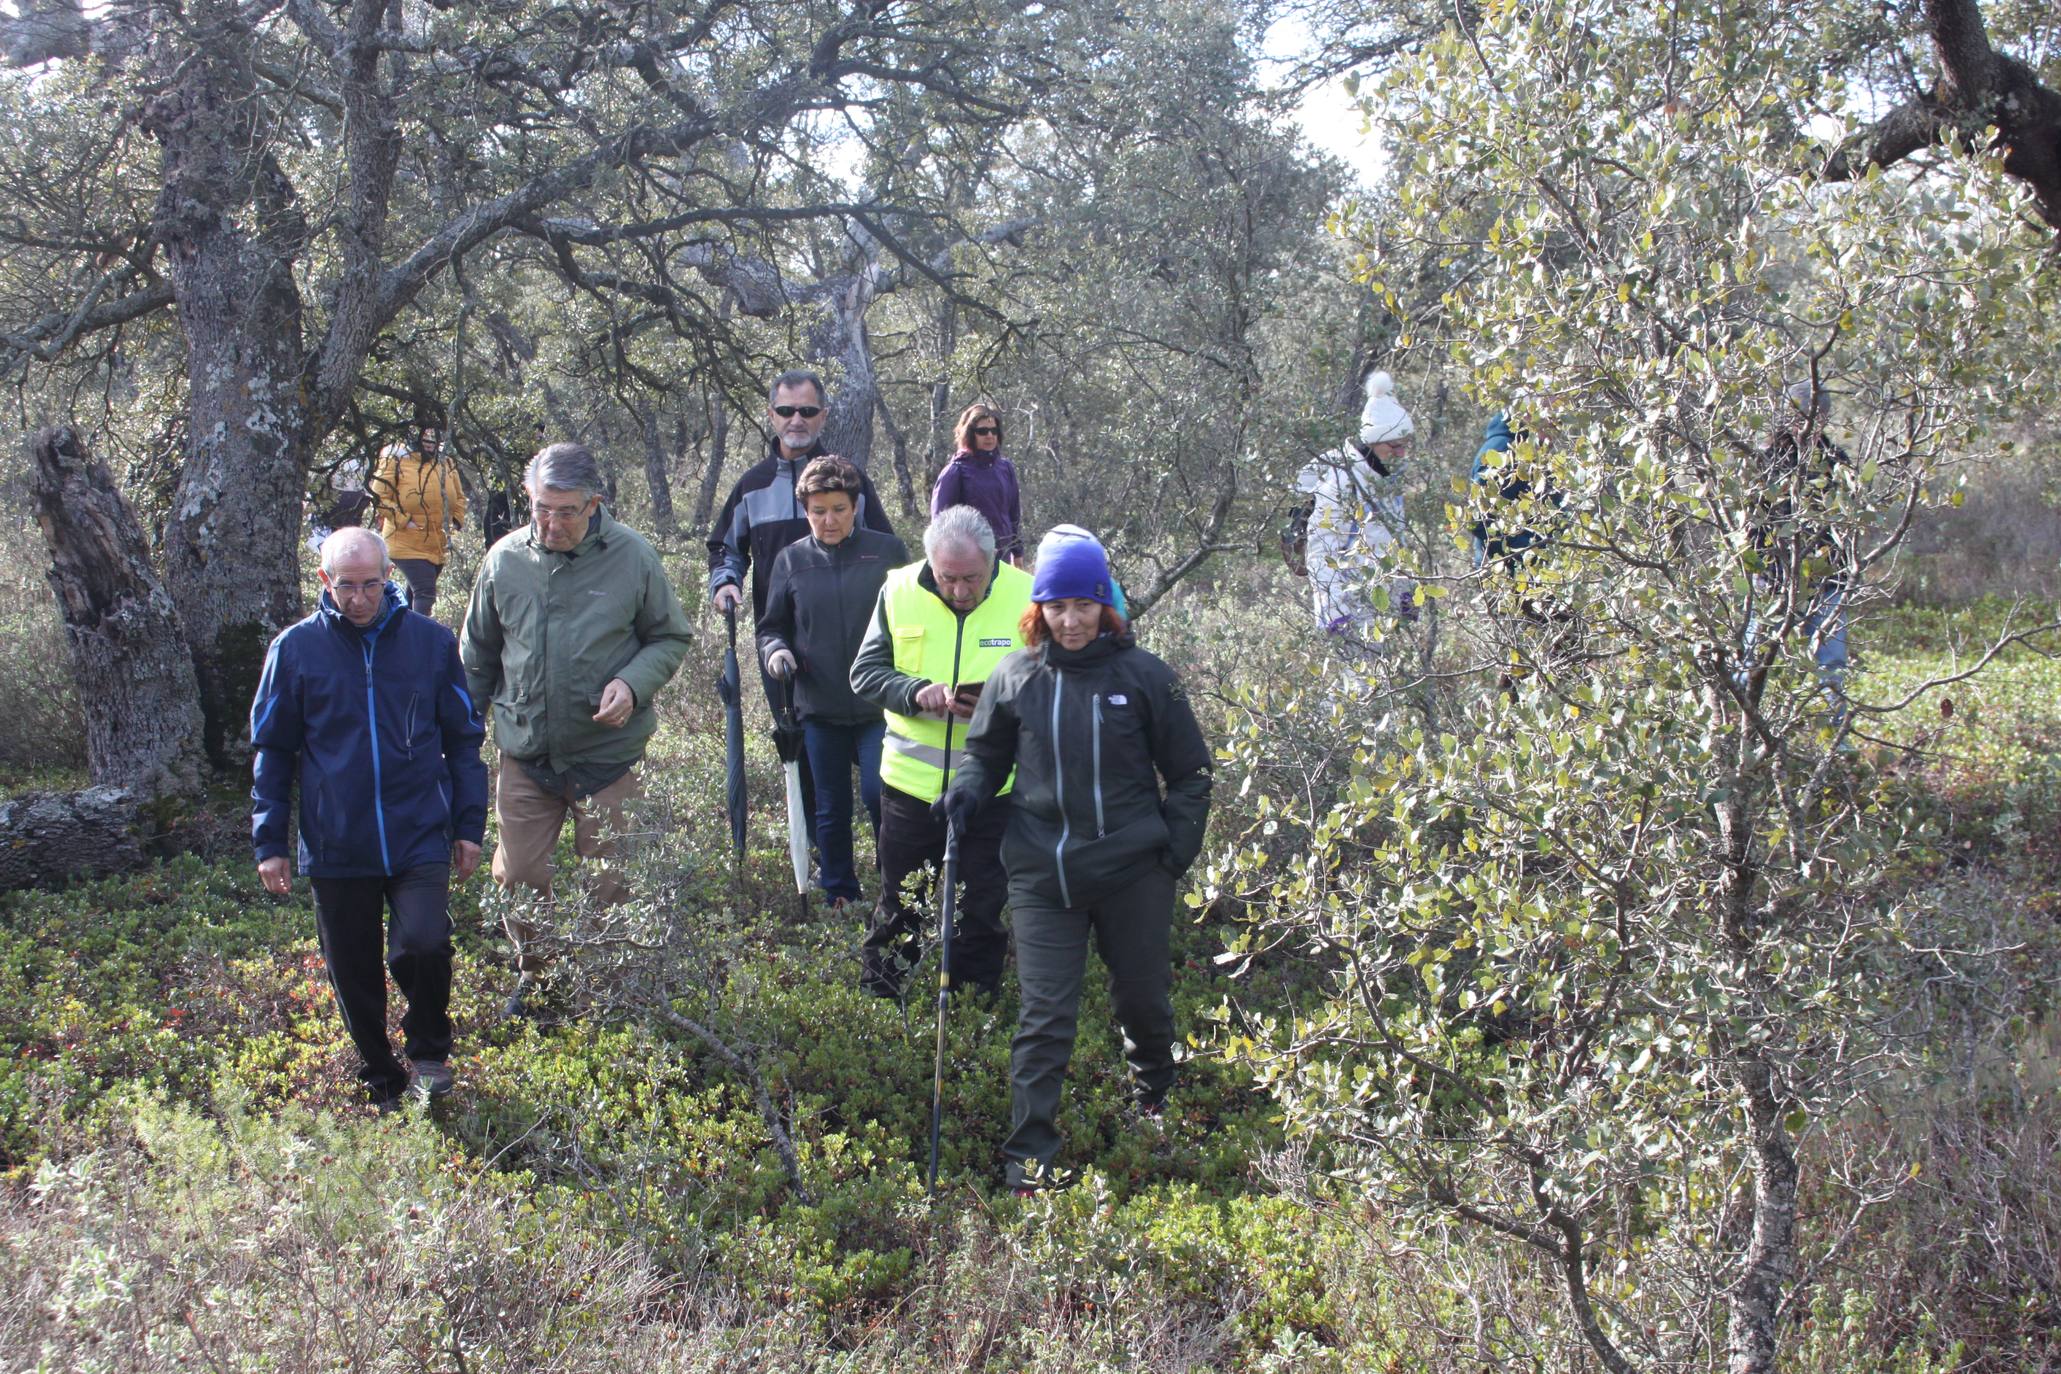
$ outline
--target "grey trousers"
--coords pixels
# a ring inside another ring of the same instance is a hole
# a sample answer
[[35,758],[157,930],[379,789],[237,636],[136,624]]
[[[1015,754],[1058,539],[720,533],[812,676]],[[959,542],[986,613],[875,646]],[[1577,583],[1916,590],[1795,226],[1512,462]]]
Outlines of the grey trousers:
[[1012,1122],[1002,1149],[1011,1186],[1022,1183],[1029,1163],[1048,1168],[1062,1144],[1055,1120],[1076,1034],[1078,1006],[1090,936],[1109,973],[1113,1010],[1124,1033],[1125,1053],[1142,1102],[1153,1106],[1163,1100],[1174,1080],[1170,934],[1176,880],[1156,864],[1147,864],[1143,874],[1125,886],[1108,890],[1071,909],[1012,888],[1011,903],[1021,999],[1019,1025],[1012,1043]]

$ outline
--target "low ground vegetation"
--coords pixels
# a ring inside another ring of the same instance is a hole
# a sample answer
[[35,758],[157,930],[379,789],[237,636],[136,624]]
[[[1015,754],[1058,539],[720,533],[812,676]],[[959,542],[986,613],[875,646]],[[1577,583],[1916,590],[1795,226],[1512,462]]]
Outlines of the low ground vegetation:
[[[1292,963],[1231,976],[1237,910],[1199,903],[1177,933],[1176,1001],[1190,1056],[1162,1135],[1131,1113],[1103,993],[1091,984],[1065,1122],[1077,1186],[1029,1200],[1003,1193],[996,1169],[1013,1001],[953,1008],[940,1199],[922,1187],[932,1038],[923,993],[906,1010],[857,993],[853,932],[796,913],[777,824],[776,760],[753,741],[754,842],[739,869],[701,799],[719,793],[720,748],[703,649],[666,699],[633,907],[621,919],[577,914],[544,1017],[516,1026],[497,1019],[508,976],[495,898],[477,881],[457,899],[460,1094],[444,1109],[380,1118],[358,1103],[304,895],[268,899],[244,859],[185,857],[129,878],[6,897],[0,908],[0,1015],[11,1051],[0,1069],[0,1350],[8,1367],[131,1370],[185,1367],[559,1369],[1480,1369],[1573,1351],[1550,1267],[1471,1231],[1403,1224],[1409,1200],[1369,1201],[1328,1189],[1325,1143],[1289,1133],[1265,1085],[1224,1049],[1237,1028],[1221,1011],[1262,997],[1288,1010],[1317,991]],[[1938,842],[1897,870],[1927,922],[1897,988],[1918,1067],[1809,1136],[1813,1246],[1793,1319],[1797,1369],[2037,1369],[2061,1339],[2051,1280],[2061,1224],[2051,1180],[2061,1136],[2053,999],[2061,814],[2061,683],[2051,659],[2020,649],[1976,682],[1941,690],[1863,758],[1930,815]],[[1296,710],[1323,716],[1328,666],[1309,657],[1279,570],[1235,564],[1161,610],[1146,637],[1188,672],[1214,731],[1258,666],[1314,684]],[[1855,634],[1869,692],[1924,680],[2006,611],[1898,612]],[[1245,776],[1229,766],[1219,780],[1219,835],[1266,831]],[[798,1179],[775,1150],[759,1089],[794,1146]],[[1465,683],[1429,709],[1465,712]]]

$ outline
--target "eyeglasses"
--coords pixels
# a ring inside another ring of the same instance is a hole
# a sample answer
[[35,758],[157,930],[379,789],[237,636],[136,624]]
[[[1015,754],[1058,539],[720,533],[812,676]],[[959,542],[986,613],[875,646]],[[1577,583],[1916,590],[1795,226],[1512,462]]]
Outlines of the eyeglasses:
[[382,590],[385,585],[383,579],[374,581],[358,582],[343,581],[329,583],[331,591],[339,597],[353,597]]
[[783,419],[798,415],[803,418],[813,418],[822,413],[822,407],[810,405],[777,405],[772,407],[774,414]]
[[976,426],[969,431],[971,435],[978,437],[999,436],[1000,432],[999,426],[989,425],[985,426]]
[[564,506],[533,505],[532,510],[534,517],[539,520],[570,521],[587,512],[593,499],[589,500],[576,505]]

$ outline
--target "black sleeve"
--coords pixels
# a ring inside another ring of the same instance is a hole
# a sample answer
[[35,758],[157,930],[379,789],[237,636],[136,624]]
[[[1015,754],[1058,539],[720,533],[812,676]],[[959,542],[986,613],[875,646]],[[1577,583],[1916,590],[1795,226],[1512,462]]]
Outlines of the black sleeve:
[[731,491],[710,529],[707,545],[709,557],[709,590],[711,594],[720,586],[730,584],[741,586],[750,561],[750,542],[748,530],[737,526],[738,509],[743,495],[745,479],[740,478]]
[[1155,681],[1148,699],[1152,702],[1151,745],[1153,761],[1167,787],[1163,810],[1170,834],[1170,856],[1177,872],[1185,872],[1202,850],[1213,781],[1213,754],[1198,724],[1182,684],[1170,668],[1154,658]]
[[965,754],[954,780],[953,788],[966,790],[984,802],[995,795],[1014,768],[1018,744],[1019,719],[1014,701],[1024,676],[1014,668],[1014,654],[992,674],[978,700],[965,737]]
[[794,646],[795,636],[793,582],[794,559],[785,550],[774,563],[765,610],[757,622],[757,648],[762,667],[772,652],[784,648],[800,657]]
[[893,536],[894,530],[870,477],[861,471],[862,485],[861,494],[865,501],[864,526]]

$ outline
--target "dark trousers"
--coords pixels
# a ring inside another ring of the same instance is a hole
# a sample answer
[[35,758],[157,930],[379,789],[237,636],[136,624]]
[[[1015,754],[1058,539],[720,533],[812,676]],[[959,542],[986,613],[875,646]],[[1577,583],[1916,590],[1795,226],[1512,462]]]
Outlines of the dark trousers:
[[1113,1010],[1123,1031],[1125,1052],[1141,1102],[1162,1102],[1174,1079],[1170,935],[1176,879],[1154,863],[1136,880],[1070,908],[1020,892],[1011,894],[1021,1005],[1019,1025],[1012,1043],[1011,1128],[1002,1149],[1011,1185],[1023,1183],[1026,1163],[1049,1167],[1062,1142],[1055,1121],[1077,1031],[1077,1014],[1090,936],[1109,974]]
[[[869,976],[894,964],[909,965],[920,955],[925,910],[930,907],[936,872],[943,862],[947,825],[931,815],[930,804],[883,784],[878,845],[882,883],[881,899],[864,942],[863,959]],[[1000,984],[1009,939],[999,916],[1007,897],[1007,882],[999,850],[1011,813],[1010,799],[1006,794],[987,801],[960,840],[958,872],[961,895],[956,909],[950,972],[952,986],[972,985],[992,989]]]
[[803,723],[805,750],[816,785],[814,832],[820,856],[819,886],[827,898],[855,901],[861,894],[853,856],[852,826],[854,818],[852,772],[857,768],[860,799],[877,834],[880,822],[880,762],[885,722],[842,724],[810,720]]
[[316,517],[316,523],[330,531],[358,525],[366,508],[370,503],[370,495],[363,491],[345,491],[336,493],[335,501]]
[[[386,975],[389,970],[408,1005],[402,1023],[405,1056],[412,1061],[447,1061],[453,1037],[448,1011],[452,969],[452,925],[448,912],[449,866],[442,864],[420,866],[391,877],[313,878],[319,936],[338,1006],[361,1060],[360,1077],[376,1097],[395,1097],[407,1088],[408,1073],[396,1058],[386,1031]],[[391,908],[391,919],[382,933],[382,908]]]
[[[797,759],[799,783],[804,815],[813,818],[818,814],[811,767],[807,749],[803,749]],[[791,688],[764,671],[762,662],[760,668],[762,685],[770,714],[776,722],[780,719]],[[814,847],[817,842],[812,828],[811,843]]]
[[395,567],[401,571],[409,586],[411,608],[425,616],[432,616],[441,565],[426,559],[399,558],[393,560]]

